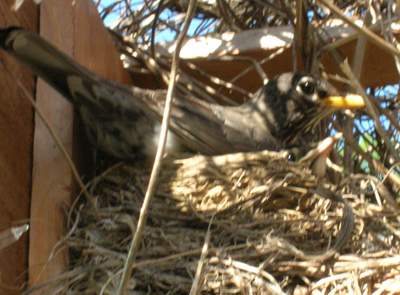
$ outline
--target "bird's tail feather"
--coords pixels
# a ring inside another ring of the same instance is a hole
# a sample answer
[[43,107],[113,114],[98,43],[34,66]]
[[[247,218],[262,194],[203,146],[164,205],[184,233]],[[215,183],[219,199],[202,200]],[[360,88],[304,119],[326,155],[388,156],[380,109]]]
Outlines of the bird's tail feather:
[[[109,119],[108,116],[118,116],[131,120],[136,116],[144,114],[156,121],[161,122],[164,109],[166,92],[162,90],[150,90],[122,85],[100,77],[90,72],[35,33],[18,27],[11,27],[0,30],[0,46],[29,68],[33,72],[42,78],[62,94],[79,109],[83,104],[96,112],[100,119]],[[221,153],[231,145],[224,140],[225,136],[220,124],[213,124],[221,120],[214,113],[210,105],[193,98],[176,95],[174,99],[174,103],[171,114],[170,127],[186,146],[206,154]],[[190,120],[183,120],[185,116],[190,116]],[[220,150],[216,150],[212,146],[217,146]],[[193,130],[205,132],[193,132]],[[210,130],[214,131],[210,135]],[[188,126],[187,122],[191,122]]]

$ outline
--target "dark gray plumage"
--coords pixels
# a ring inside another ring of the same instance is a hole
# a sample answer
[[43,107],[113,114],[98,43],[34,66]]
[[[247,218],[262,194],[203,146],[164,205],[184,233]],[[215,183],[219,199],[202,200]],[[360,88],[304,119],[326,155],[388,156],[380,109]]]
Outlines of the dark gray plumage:
[[[338,108],[349,107],[363,107],[363,100],[357,96],[340,96],[336,89],[325,81],[308,74],[286,73],[272,79],[254,95],[252,99],[240,106],[230,107],[207,103],[192,97],[175,96],[171,112],[170,129],[182,146],[201,153],[210,155],[261,150],[278,150],[292,145],[303,134],[310,131],[322,117]],[[90,72],[62,53],[35,33],[14,27],[0,30],[0,46],[45,80],[77,107],[85,124],[88,135],[97,147],[108,154],[121,159],[134,159],[141,154],[153,154],[157,143],[155,139],[157,127],[162,118],[166,93],[164,90],[149,90],[121,85],[102,78]]]

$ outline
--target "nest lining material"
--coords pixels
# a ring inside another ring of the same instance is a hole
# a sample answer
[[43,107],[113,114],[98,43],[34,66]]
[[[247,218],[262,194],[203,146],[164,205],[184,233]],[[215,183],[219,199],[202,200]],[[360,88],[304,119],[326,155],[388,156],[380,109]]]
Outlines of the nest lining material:
[[[326,261],[302,260],[294,249],[303,253],[323,253],[333,245],[340,231],[344,205],[328,200],[315,198],[311,192],[319,185],[330,186],[325,182],[321,183],[304,165],[287,161],[285,153],[261,152],[212,157],[196,156],[192,158],[180,159],[169,157],[165,159],[138,256],[133,271],[128,294],[189,294],[205,241],[208,245],[200,278],[199,287],[202,293],[221,294],[280,294],[289,290],[313,290],[350,293],[354,288],[376,290],[383,288],[387,291],[395,285],[400,276],[399,238],[387,229],[399,227],[396,212],[388,206],[375,204],[359,197],[360,193],[369,197],[379,197],[364,180],[353,181],[349,177],[336,191],[342,194],[353,208],[356,218],[352,234],[340,251],[333,258]],[[59,290],[59,294],[116,294],[127,253],[137,221],[150,171],[142,164],[137,166],[117,165],[91,181],[90,190],[95,197],[99,220],[89,204],[74,205],[70,213],[70,231],[62,242],[70,248],[71,269],[51,282],[52,290]]]

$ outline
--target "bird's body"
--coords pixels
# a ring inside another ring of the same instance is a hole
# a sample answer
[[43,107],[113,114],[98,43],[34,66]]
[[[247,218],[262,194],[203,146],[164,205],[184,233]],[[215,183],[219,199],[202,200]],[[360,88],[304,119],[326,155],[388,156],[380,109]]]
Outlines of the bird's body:
[[[247,102],[239,106],[223,106],[208,103],[192,97],[175,95],[171,111],[170,130],[178,141],[178,145],[204,154],[212,155],[261,150],[277,150],[290,146],[304,133],[310,131],[321,118],[339,106],[333,104],[331,98],[338,98],[338,91],[328,83],[311,75],[295,73],[285,73],[271,80],[264,86]],[[17,28],[9,28],[0,31],[0,46],[14,56],[65,96],[79,111],[85,124],[88,135],[97,147],[108,154],[121,159],[133,159],[142,154],[148,155],[155,152],[157,143],[155,139],[163,113],[166,94],[165,90],[149,90],[121,85],[102,78],[86,70],[70,58],[66,56],[33,32]],[[357,103],[345,104],[345,107],[361,107],[363,103],[357,97]]]

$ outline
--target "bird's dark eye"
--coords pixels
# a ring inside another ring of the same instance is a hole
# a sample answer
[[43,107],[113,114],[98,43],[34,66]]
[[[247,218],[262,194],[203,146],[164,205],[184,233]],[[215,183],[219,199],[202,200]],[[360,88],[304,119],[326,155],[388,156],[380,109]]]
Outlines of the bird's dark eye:
[[301,90],[306,94],[309,95],[314,93],[316,89],[316,87],[315,83],[311,82],[303,82],[305,83],[301,83],[300,86]]
[[297,160],[295,154],[293,153],[291,153],[287,155],[287,160],[291,162],[295,162]]

